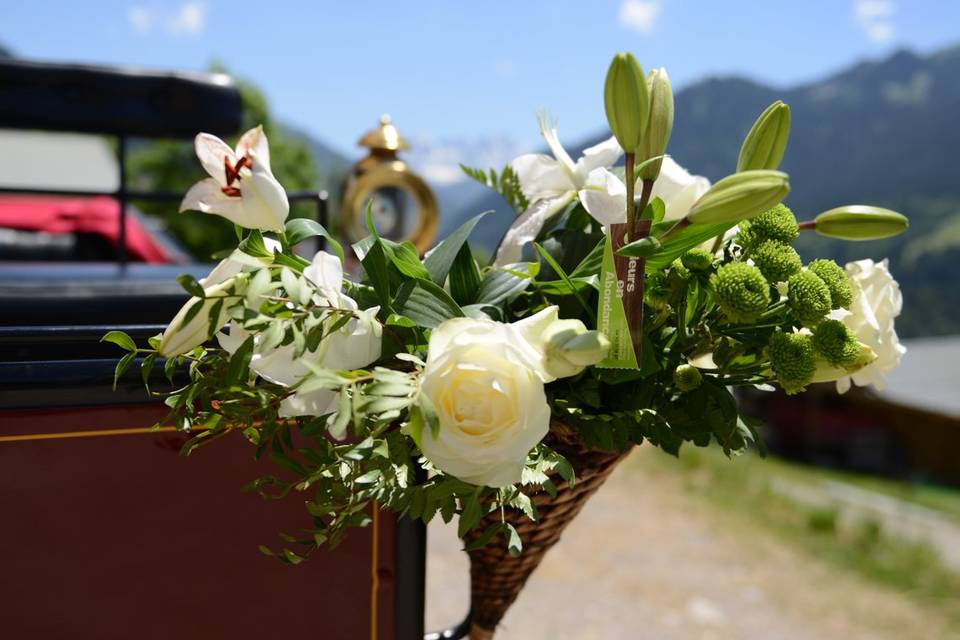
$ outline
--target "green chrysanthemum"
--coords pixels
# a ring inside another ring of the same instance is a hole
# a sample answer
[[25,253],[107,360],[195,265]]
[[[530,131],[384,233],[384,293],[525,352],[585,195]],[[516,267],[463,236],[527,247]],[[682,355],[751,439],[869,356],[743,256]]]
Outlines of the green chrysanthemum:
[[788,278],[788,295],[789,305],[796,319],[804,326],[814,326],[828,314],[832,307],[830,291],[828,287],[821,278],[811,271],[802,271]]
[[739,243],[748,251],[765,240],[774,240],[786,244],[790,244],[799,236],[799,228],[795,216],[789,208],[781,203],[749,220],[742,221],[739,225]]
[[750,256],[756,265],[770,282],[780,282],[785,281],[791,276],[800,271],[802,267],[802,262],[797,252],[790,245],[774,240],[765,240],[758,245],[750,252]]
[[833,309],[849,308],[853,300],[853,289],[850,281],[843,269],[834,260],[824,259],[818,259],[808,264],[808,270],[814,273],[824,281],[830,291]]
[[837,320],[825,320],[818,325],[813,334],[813,346],[816,352],[832,365],[837,366],[852,365],[860,355],[860,345],[856,338],[846,325]]
[[708,269],[712,264],[714,260],[713,254],[707,250],[699,248],[694,248],[685,253],[681,258],[682,264],[689,269],[693,271],[702,271]]
[[733,262],[720,267],[716,273],[711,276],[710,281],[716,294],[717,303],[729,319],[734,322],[752,322],[762,314],[770,303],[770,285],[757,267],[741,262]]
[[667,307],[669,303],[669,286],[666,273],[663,271],[658,271],[647,276],[645,291],[645,302],[655,309],[663,309]]
[[786,333],[778,331],[771,336],[766,352],[778,382],[787,394],[794,394],[800,392],[812,380],[816,367],[816,362],[812,338],[808,335],[796,333]]
[[677,367],[674,372],[673,377],[674,382],[678,389],[684,392],[693,390],[700,386],[703,377],[697,368],[689,364],[684,364]]
[[682,280],[687,280],[691,275],[690,271],[680,258],[677,258],[670,264],[671,274]]

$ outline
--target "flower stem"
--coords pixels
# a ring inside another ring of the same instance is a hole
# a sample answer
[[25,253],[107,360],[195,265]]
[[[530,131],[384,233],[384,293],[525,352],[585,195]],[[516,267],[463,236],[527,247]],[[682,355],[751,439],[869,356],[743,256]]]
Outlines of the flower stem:
[[627,220],[627,237],[628,243],[634,240],[635,231],[636,213],[634,203],[635,179],[634,173],[635,157],[633,152],[626,152],[625,157],[626,206]]
[[[654,184],[654,180],[643,180],[642,184],[640,200],[637,209],[642,216],[649,203],[651,197]],[[638,234],[639,238],[648,237],[652,221],[639,220],[639,225]]]
[[816,221],[814,220],[807,221],[801,222],[797,225],[801,231],[806,230],[815,230],[816,226]]

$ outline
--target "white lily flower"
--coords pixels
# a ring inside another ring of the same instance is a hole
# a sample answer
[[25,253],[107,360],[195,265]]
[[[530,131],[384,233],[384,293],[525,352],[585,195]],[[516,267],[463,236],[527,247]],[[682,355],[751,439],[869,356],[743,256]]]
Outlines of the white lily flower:
[[[324,337],[315,351],[305,352],[298,358],[294,358],[295,348],[292,344],[265,350],[255,348],[250,365],[251,370],[266,380],[282,386],[294,386],[310,373],[307,363],[333,370],[350,370],[364,367],[377,360],[381,353],[382,328],[376,317],[380,307],[359,310],[356,301],[342,292],[343,270],[339,258],[321,250],[315,256],[311,265],[304,269],[303,275],[316,289],[312,300],[314,304],[352,312],[353,316],[346,324],[335,332]],[[281,418],[303,415],[320,415],[334,411],[338,401],[338,392],[321,389],[304,393],[296,392],[282,402],[279,411]],[[332,315],[328,322],[334,323],[340,315]],[[228,338],[228,344],[240,344]],[[234,330],[231,326],[231,337]]]
[[495,260],[497,266],[520,262],[523,246],[534,240],[548,218],[574,200],[586,185],[589,174],[596,169],[611,166],[622,155],[622,150],[614,137],[584,150],[583,155],[575,163],[559,141],[556,128],[548,126],[545,119],[540,118],[541,133],[553,156],[542,154],[525,154],[515,159],[511,165],[518,178],[523,193],[531,205],[511,225],[500,244]]
[[198,134],[195,139],[196,153],[202,165],[211,177],[198,182],[187,192],[180,206],[180,211],[193,210],[220,215],[245,228],[278,231],[282,231],[289,212],[289,204],[285,191],[271,173],[268,140],[260,126],[245,132],[234,151],[218,137],[205,133]]
[[[209,325],[207,315],[212,307],[213,301],[204,302],[205,306],[185,327],[183,321],[189,307],[198,299],[192,296],[169,324],[163,335],[160,351],[165,356],[179,355],[205,342]],[[224,283],[231,282],[242,273],[257,271],[254,280],[262,281],[261,273],[266,273],[262,268],[272,264],[272,258],[256,258],[237,249],[213,268],[207,276],[197,281],[210,296],[213,291],[220,292],[230,287],[223,287]],[[224,349],[231,353],[246,339],[247,335],[238,324],[231,322],[230,334],[217,333],[216,337]],[[265,247],[272,252],[280,249],[280,243],[270,238],[264,238]],[[227,316],[227,305],[225,305],[217,320],[221,325]],[[257,291],[245,291],[245,295],[253,295]]]
[[[236,248],[231,254],[216,265],[206,277],[197,281],[205,287],[221,283],[228,278],[243,272],[253,271],[273,264],[273,257],[265,257],[261,258],[252,256]],[[272,254],[281,250],[281,243],[275,239],[264,237],[263,241],[266,248]]]
[[[705,177],[692,175],[667,155],[663,160],[660,173],[651,192],[651,199],[659,197],[663,200],[665,207],[664,221],[676,221],[687,215],[695,202],[710,189],[710,181]],[[597,221],[606,226],[626,222],[626,186],[620,178],[607,169],[602,167],[593,170],[588,176],[585,187],[579,192],[580,199],[585,208]]]
[[[229,304],[222,304],[215,318],[210,316],[216,304],[232,293],[242,292],[246,276],[233,275],[218,282],[204,286],[205,299],[191,297],[181,308],[168,325],[163,333],[158,350],[159,354],[166,358],[170,358],[181,355],[204,343],[210,331],[211,323],[218,327],[226,321]],[[187,316],[194,304],[201,304],[200,309],[187,321]]]

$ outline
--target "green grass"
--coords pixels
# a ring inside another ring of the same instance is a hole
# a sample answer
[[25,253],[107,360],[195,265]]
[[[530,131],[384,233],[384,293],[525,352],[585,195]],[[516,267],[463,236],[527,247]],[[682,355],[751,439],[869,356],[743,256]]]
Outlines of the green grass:
[[[868,475],[836,470],[817,468],[794,463],[771,457],[764,460],[751,456],[742,461],[768,473],[774,473],[783,478],[806,483],[818,483],[822,481],[836,481],[898,499],[931,509],[946,517],[960,522],[960,490],[922,483],[897,481]],[[696,455],[697,452],[686,452],[685,455]]]
[[947,568],[934,550],[925,544],[895,538],[887,534],[879,520],[844,517],[839,508],[829,505],[815,507],[798,503],[773,490],[776,483],[790,482],[815,486],[825,480],[844,481],[863,488],[898,497],[941,511],[951,517],[960,517],[960,492],[901,485],[883,480],[801,466],[772,458],[762,459],[752,454],[730,461],[719,450],[685,447],[678,461],[659,453],[646,456],[643,463],[655,466],[658,472],[678,473],[686,489],[752,526],[762,527],[788,543],[819,559],[896,590],[919,603],[943,611],[960,630],[960,573]]

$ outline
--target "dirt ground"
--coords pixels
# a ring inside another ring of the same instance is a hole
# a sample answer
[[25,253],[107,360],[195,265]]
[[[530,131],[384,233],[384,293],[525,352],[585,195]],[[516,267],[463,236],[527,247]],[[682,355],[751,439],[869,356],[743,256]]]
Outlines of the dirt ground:
[[[662,473],[662,466],[644,463],[659,452],[644,447],[623,464],[580,514],[529,581],[525,589],[502,623],[496,640],[762,640],[929,640],[960,637],[947,631],[942,614],[921,608],[900,595],[817,560],[684,491],[680,474]],[[456,537],[455,524],[445,525],[439,518],[429,527],[427,625],[430,630],[448,627],[464,616],[468,606],[468,563]]]

